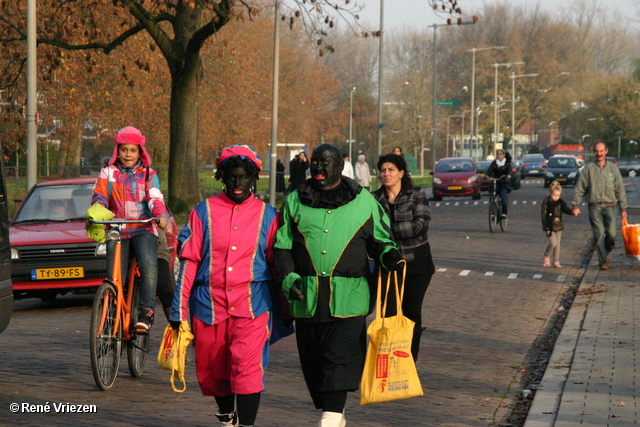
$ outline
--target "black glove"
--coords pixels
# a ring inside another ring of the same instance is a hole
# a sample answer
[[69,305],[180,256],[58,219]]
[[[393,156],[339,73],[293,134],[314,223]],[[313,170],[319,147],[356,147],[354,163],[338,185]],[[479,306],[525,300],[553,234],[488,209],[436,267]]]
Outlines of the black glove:
[[398,263],[403,260],[401,253],[395,248],[383,254],[382,261],[383,265],[387,270],[392,271],[397,271],[402,268],[402,264]]
[[170,320],[169,322],[173,330],[179,330],[179,329],[181,322],[179,321],[172,321]]
[[293,300],[302,301],[304,300],[304,295],[302,294],[298,285],[300,283],[300,279],[297,279],[292,286],[289,293],[289,299]]

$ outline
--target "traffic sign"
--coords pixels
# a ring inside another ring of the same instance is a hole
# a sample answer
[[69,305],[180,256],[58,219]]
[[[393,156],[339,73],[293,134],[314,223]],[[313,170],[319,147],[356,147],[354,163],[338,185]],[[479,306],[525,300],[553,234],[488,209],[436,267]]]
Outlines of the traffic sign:
[[459,106],[461,102],[457,101],[438,101],[437,100],[436,105],[443,106]]

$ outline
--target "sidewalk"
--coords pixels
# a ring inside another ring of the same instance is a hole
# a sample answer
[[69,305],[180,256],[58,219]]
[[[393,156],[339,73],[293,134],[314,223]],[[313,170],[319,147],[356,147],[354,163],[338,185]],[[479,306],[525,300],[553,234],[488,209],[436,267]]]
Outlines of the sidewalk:
[[[640,332],[635,324],[640,320],[640,312],[634,311],[640,304],[640,261],[626,257],[622,237],[619,231],[616,241],[617,245],[611,254],[612,268],[606,271],[598,270],[597,254],[593,254],[554,349],[544,376],[536,392],[524,426],[528,427],[575,426],[625,426],[638,424],[640,417],[638,412],[640,385],[636,372],[640,367]],[[637,206],[638,184],[634,182],[627,186],[628,203],[635,208],[629,210],[629,223],[640,222]]]

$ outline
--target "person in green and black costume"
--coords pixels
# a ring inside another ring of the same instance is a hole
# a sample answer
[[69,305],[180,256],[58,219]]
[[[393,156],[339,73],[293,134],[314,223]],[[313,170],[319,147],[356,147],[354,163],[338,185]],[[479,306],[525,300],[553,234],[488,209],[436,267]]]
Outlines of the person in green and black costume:
[[402,256],[392,238],[389,220],[379,203],[355,181],[342,175],[343,161],[340,151],[332,144],[320,144],[313,152],[310,165],[311,177],[285,199],[280,216],[280,226],[276,236],[275,250],[276,264],[284,293],[288,296],[291,313],[295,319],[298,350],[305,381],[316,408],[323,410],[320,427],[335,427],[347,425],[343,413],[348,391],[354,391],[359,388],[366,352],[366,317],[370,304],[370,293],[366,277],[369,267],[368,256],[381,263],[385,269],[396,270],[401,267]]

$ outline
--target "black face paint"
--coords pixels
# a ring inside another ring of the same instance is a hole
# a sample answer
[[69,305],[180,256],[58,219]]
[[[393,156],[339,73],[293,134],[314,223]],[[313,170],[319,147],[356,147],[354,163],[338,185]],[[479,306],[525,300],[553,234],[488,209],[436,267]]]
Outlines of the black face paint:
[[241,203],[250,197],[252,188],[254,188],[256,181],[256,177],[249,176],[244,167],[237,167],[232,169],[225,174],[222,180],[226,188],[225,191],[226,196],[237,204]]
[[340,151],[334,146],[330,144],[321,144],[313,151],[310,164],[310,170],[312,181],[312,185],[319,190],[329,190],[338,186],[341,180],[342,172],[344,165]]

